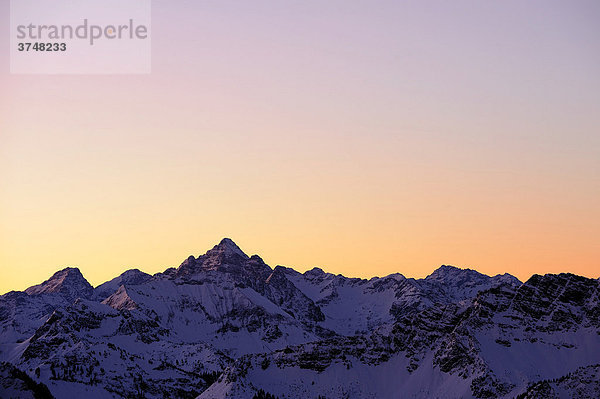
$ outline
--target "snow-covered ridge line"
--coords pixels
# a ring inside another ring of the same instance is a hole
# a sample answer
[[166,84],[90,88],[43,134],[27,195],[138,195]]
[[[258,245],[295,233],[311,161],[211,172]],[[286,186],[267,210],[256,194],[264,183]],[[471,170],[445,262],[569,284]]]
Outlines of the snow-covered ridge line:
[[[488,276],[472,270],[443,265],[424,279],[406,278],[399,273],[367,279],[350,278],[325,272],[317,267],[303,273],[281,266],[271,268],[257,255],[247,256],[231,239],[225,239],[203,255],[187,257],[179,266],[151,276],[134,268],[93,289],[77,269],[69,268],[59,271],[43,283],[22,292],[11,292],[0,296],[0,359],[27,373],[30,378],[47,386],[56,398],[79,396],[103,397],[142,396],[149,398],[175,397],[190,398],[251,398],[258,392],[267,391],[279,397],[394,398],[400,390],[408,397],[513,397],[528,390],[539,393],[538,381],[556,379],[580,368],[589,367],[567,381],[586,381],[600,355],[600,316],[599,281],[570,274],[534,276],[524,283],[509,275]],[[524,352],[530,360],[527,367],[518,359]],[[551,386],[555,391],[567,388],[560,384]]]

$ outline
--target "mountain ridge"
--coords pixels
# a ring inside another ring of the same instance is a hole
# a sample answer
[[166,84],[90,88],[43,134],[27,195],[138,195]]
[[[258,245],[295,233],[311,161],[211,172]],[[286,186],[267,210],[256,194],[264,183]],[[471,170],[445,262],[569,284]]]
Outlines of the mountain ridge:
[[[568,375],[569,384],[582,383],[595,371],[592,360],[600,356],[600,282],[568,273],[535,275],[523,283],[509,274],[489,276],[476,271],[443,265],[423,279],[407,278],[398,273],[367,279],[351,278],[314,268],[301,273],[284,266],[269,267],[258,255],[247,256],[231,239],[224,239],[203,255],[187,257],[179,266],[151,275],[133,268],[93,289],[78,269],[68,268],[58,271],[46,281],[21,292],[14,291],[0,296],[0,361],[7,362],[46,387],[58,398],[69,398],[75,393],[92,397],[118,397],[143,393],[144,397],[250,398],[261,390],[283,397],[394,397],[397,389],[407,393],[407,397],[511,397],[548,388],[536,383]],[[537,372],[517,365],[519,353],[533,353]],[[556,392],[566,392],[565,384],[549,386]],[[597,386],[587,384],[585,389],[594,393]],[[391,385],[380,379],[386,376],[395,382]],[[516,367],[507,369],[507,358]],[[357,383],[343,383],[348,377]]]

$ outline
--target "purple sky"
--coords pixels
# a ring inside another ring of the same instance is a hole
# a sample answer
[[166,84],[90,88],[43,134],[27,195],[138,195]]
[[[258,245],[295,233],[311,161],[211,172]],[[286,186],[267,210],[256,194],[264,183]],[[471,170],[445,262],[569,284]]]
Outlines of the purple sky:
[[159,1],[153,2],[152,45],[152,75],[101,76],[9,75],[8,49],[8,1],[0,0],[0,53],[0,263],[3,267],[0,290],[19,289],[40,281],[62,266],[77,265],[96,284],[133,265],[151,273],[171,266],[229,236],[250,252],[259,252],[267,261],[304,269],[317,265],[338,273],[365,277],[398,272],[417,277],[426,275],[441,263],[469,266],[490,274],[509,272],[523,279],[534,273],[568,271],[598,277],[600,222],[600,4],[596,1],[442,1],[434,2],[364,1],[240,2]]

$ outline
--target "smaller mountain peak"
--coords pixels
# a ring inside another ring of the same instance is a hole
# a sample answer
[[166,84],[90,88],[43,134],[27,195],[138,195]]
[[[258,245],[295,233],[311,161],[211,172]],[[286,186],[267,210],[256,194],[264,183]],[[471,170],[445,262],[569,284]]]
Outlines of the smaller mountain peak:
[[63,283],[67,281],[79,280],[84,279],[83,276],[78,268],[68,267],[56,272],[47,280],[40,284],[33,287],[28,288],[28,290],[38,287],[43,287],[49,290],[57,287]]
[[137,269],[131,269],[127,270],[117,277],[113,278],[113,279],[102,284],[95,288],[95,295],[97,298],[104,299],[115,292],[120,286],[125,285],[137,285],[142,284],[146,282],[152,278],[152,276]]
[[383,277],[382,279],[392,279],[397,281],[401,281],[406,280],[406,277],[400,273],[393,273]]
[[482,284],[491,280],[491,277],[472,269],[464,268],[464,269],[449,265],[442,265],[431,274],[424,279],[424,281],[435,283],[439,283],[455,285],[460,285],[468,283],[471,284]]
[[433,273],[426,277],[426,280],[432,280],[445,279],[449,277],[464,274],[468,272],[473,272],[478,273],[473,270],[469,269],[463,269],[450,265],[442,265],[437,269]]
[[503,273],[505,274],[499,274],[493,277],[496,281],[503,282],[510,285],[517,287],[521,285],[522,283],[518,278],[508,273]]
[[313,267],[313,268],[309,270],[304,273],[306,275],[312,275],[316,276],[319,275],[323,275],[325,274],[324,270],[318,267]]
[[87,298],[93,294],[93,288],[83,276],[78,268],[68,267],[53,274],[49,279],[38,285],[32,286],[25,290],[26,293],[30,295],[35,295],[47,293],[59,293],[69,299],[74,299],[78,297],[82,297]]
[[137,269],[130,269],[121,274],[124,278],[135,279],[146,279],[151,277],[151,275],[140,270],[136,268]]
[[116,278],[110,281],[118,281],[119,285],[126,284],[132,285],[136,285],[141,284],[149,280],[152,276],[148,274],[137,269],[129,269],[124,272]]
[[499,274],[492,277],[469,268],[461,268],[450,265],[442,265],[431,274],[424,279],[426,280],[441,281],[445,281],[447,282],[451,280],[462,281],[467,281],[467,280],[475,282],[494,281],[499,283],[503,283],[515,286],[519,286],[521,283],[517,278],[507,273],[501,275]]
[[449,273],[450,272],[459,272],[466,269],[464,269],[451,265],[441,265],[436,271]]

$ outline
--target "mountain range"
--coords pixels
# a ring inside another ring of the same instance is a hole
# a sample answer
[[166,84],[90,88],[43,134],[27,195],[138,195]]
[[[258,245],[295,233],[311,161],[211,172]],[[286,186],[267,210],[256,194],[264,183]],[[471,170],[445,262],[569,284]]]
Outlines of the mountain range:
[[225,239],[203,255],[187,257],[180,266],[152,275],[133,268],[94,289],[77,268],[64,268],[39,285],[0,296],[0,398],[9,398],[245,398],[595,398],[600,397],[600,281],[567,273],[534,275],[524,283],[509,274],[488,276],[472,270],[443,265],[424,279],[407,278],[400,274],[368,279],[348,278],[315,268],[304,273],[282,266],[270,267],[257,255],[247,256],[231,239]]

